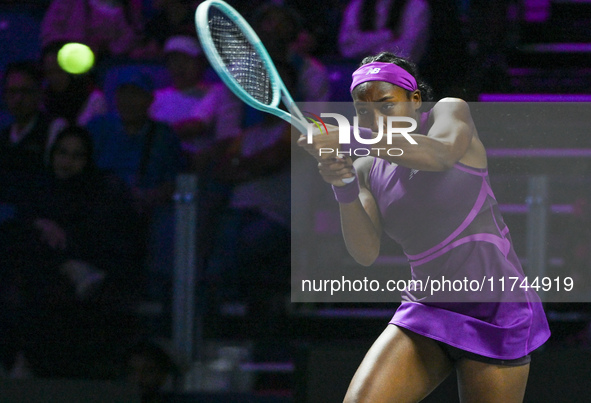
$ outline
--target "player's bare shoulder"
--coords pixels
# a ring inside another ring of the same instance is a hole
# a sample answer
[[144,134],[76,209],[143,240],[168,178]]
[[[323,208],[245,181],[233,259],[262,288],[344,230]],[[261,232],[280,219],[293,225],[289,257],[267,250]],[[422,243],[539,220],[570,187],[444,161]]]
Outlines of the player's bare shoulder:
[[471,113],[469,103],[462,99],[451,97],[446,97],[438,101],[433,107],[429,117],[430,125],[436,121],[448,124],[464,126],[470,135],[474,137],[478,136]]
[[479,138],[477,130],[471,115],[469,104],[464,100],[457,98],[445,98],[436,103],[433,109],[433,118],[451,124],[447,127],[452,127],[456,133],[463,133],[471,138],[468,148],[465,153],[458,161],[464,164],[476,168],[487,168],[487,163],[486,152],[484,146]]
[[451,97],[442,98],[442,99],[435,103],[432,109],[432,114],[435,118],[438,115],[444,114],[458,118],[466,121],[471,120],[470,109],[469,104],[464,100],[459,98]]

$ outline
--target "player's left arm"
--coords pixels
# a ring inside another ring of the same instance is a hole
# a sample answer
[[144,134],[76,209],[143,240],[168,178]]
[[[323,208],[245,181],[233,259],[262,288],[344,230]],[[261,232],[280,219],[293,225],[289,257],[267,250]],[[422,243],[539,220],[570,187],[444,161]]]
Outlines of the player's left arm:
[[[468,104],[463,100],[455,98],[445,98],[434,105],[430,117],[432,124],[426,136],[416,135],[411,136],[419,144],[404,146],[404,154],[397,163],[410,166],[416,162],[422,165],[422,169],[437,171],[449,169],[457,162],[461,162],[471,166],[486,167],[486,159],[484,149],[478,137]],[[411,166],[411,168],[421,169],[420,167]]]
[[436,103],[433,107],[430,114],[430,128],[427,133],[409,134],[417,144],[412,144],[401,134],[393,134],[392,139],[392,144],[388,145],[385,138],[379,143],[380,147],[389,148],[397,147],[401,150],[400,155],[390,156],[385,152],[382,158],[403,166],[424,171],[443,171],[449,169],[457,162],[464,158],[469,151],[474,133],[474,128],[467,103],[458,99],[446,98]]

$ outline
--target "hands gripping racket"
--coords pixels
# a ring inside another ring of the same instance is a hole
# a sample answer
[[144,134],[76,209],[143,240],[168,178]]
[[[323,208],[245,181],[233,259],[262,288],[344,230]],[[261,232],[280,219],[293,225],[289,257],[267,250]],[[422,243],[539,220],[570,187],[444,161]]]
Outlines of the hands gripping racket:
[[[281,78],[268,52],[255,32],[243,17],[232,7],[223,1],[219,0],[206,0],[197,7],[195,18],[196,29],[203,49],[211,65],[228,88],[245,103],[254,108],[277,116],[292,124],[299,131],[303,134],[307,134],[307,123],[304,116],[293,100]],[[280,101],[286,106],[287,111],[280,108]],[[355,178],[346,178],[344,182],[351,182]]]

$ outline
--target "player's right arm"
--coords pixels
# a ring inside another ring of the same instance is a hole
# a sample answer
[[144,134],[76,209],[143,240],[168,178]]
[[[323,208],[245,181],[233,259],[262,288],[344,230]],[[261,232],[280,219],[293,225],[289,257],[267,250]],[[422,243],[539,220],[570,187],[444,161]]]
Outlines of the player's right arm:
[[319,167],[324,180],[336,186],[343,185],[341,179],[350,175],[351,163],[354,167],[359,181],[360,191],[356,200],[351,203],[339,203],[342,232],[348,252],[357,262],[365,266],[369,266],[375,261],[379,254],[381,237],[381,223],[377,204],[369,189],[368,176],[374,159],[370,157],[359,158],[353,164],[347,156],[343,161],[331,162],[320,162]]

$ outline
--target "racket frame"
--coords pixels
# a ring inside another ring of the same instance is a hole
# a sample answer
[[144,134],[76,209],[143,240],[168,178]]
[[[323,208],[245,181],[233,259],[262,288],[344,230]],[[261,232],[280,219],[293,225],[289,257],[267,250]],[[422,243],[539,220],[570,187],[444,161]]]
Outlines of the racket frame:
[[[307,121],[288,91],[264,45],[254,30],[249,24],[233,7],[221,0],[206,0],[198,6],[195,15],[195,23],[202,48],[212,67],[230,90],[245,103],[254,108],[277,116],[292,124],[295,128],[303,134],[307,134],[308,126]],[[263,62],[268,73],[271,87],[272,97],[271,101],[268,105],[256,99],[243,88],[228,69],[217,51],[212,39],[209,23],[209,11],[213,7],[221,12],[237,26],[260,57]],[[289,113],[279,108],[280,101],[285,105]]]

